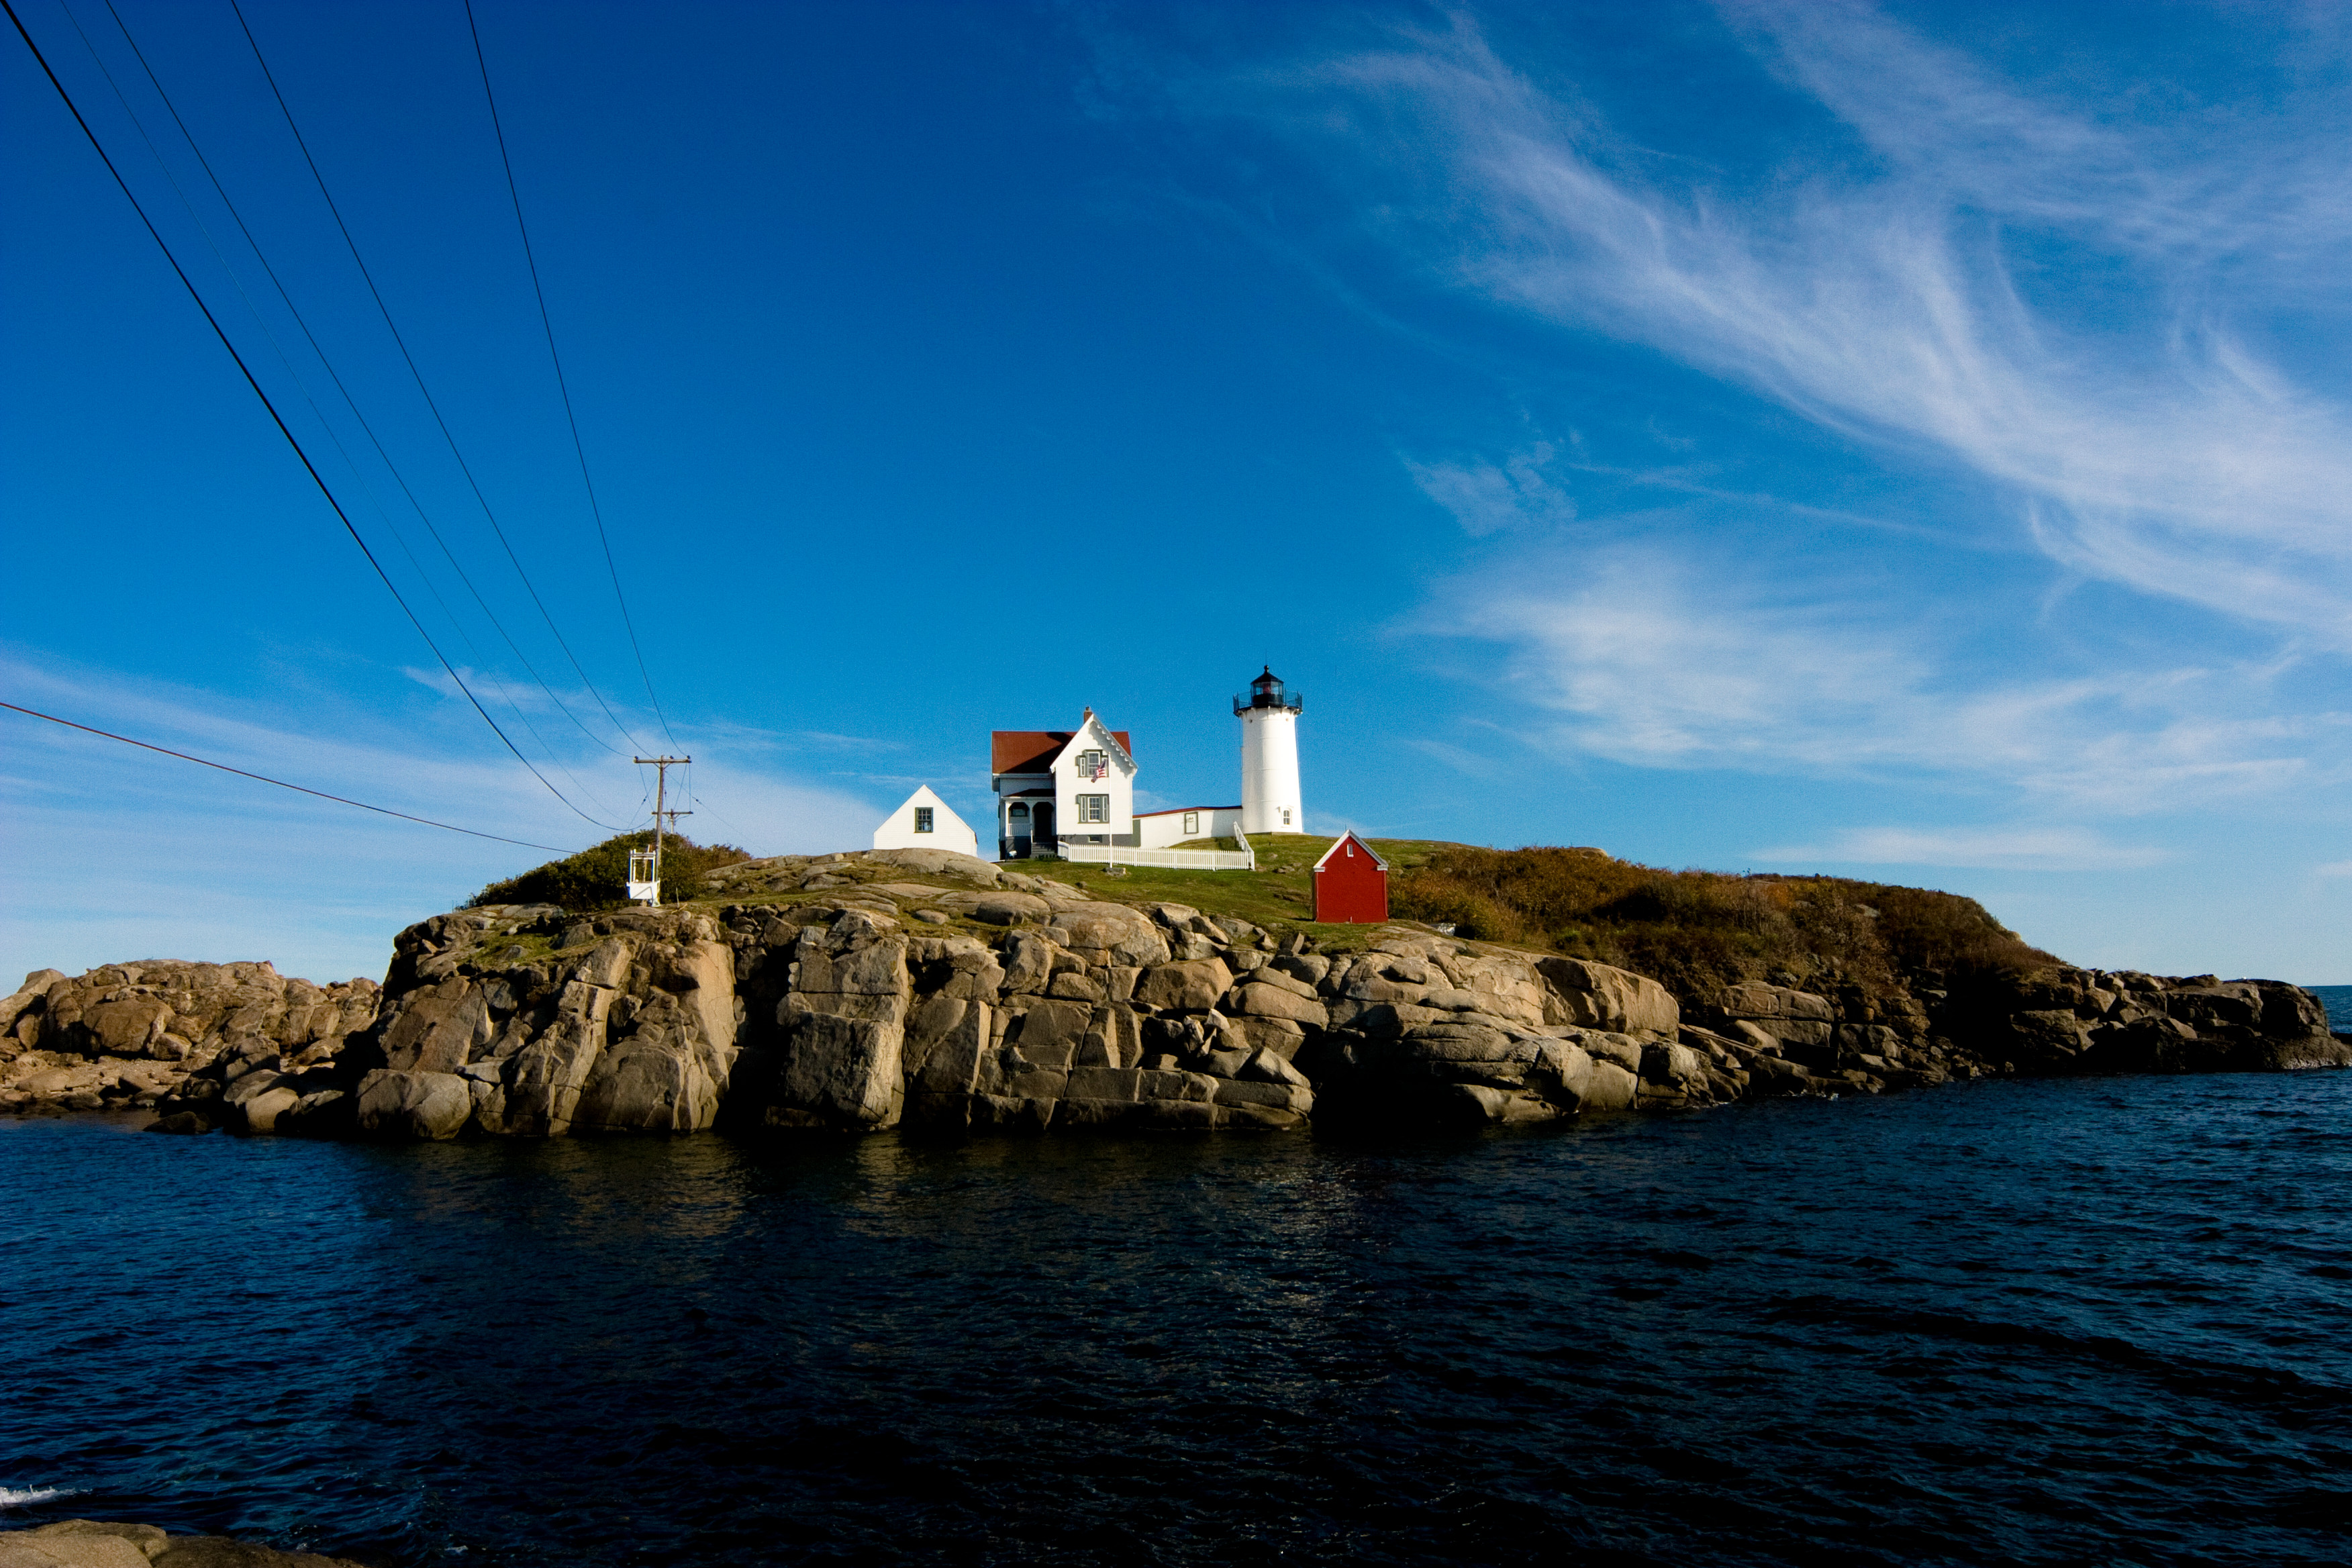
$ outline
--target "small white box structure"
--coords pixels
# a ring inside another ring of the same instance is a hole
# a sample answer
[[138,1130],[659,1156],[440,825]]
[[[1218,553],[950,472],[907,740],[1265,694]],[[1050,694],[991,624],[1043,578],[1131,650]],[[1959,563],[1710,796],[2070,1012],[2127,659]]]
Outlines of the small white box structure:
[[660,891],[657,859],[654,851],[648,848],[631,851],[628,876],[625,886],[627,896],[631,900],[658,906]]
[[928,785],[920,786],[874,830],[872,844],[874,849],[935,848],[977,857],[978,847],[976,831],[958,816]]

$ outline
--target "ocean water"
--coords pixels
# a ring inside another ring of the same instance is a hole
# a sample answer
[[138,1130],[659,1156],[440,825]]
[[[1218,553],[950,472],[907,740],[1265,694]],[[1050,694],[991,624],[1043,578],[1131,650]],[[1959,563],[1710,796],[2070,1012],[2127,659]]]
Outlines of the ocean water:
[[2339,1033],[2352,1033],[2352,985],[2311,987],[2321,998],[2326,1008],[2330,1029]]
[[144,1136],[103,1118],[0,1121],[0,1522],[123,1516],[404,1564],[1504,1563],[2342,1563],[2352,1542],[2352,1071],[2276,1076],[2010,1083],[1377,1144],[1319,1137],[744,1143],[716,1137],[387,1148]]

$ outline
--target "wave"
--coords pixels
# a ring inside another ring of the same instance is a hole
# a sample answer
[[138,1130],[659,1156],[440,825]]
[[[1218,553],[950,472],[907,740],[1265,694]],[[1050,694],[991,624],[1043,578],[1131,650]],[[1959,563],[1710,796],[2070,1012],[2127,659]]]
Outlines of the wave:
[[1930,1310],[1884,1308],[1825,1294],[1779,1298],[1761,1315],[1768,1321],[1843,1326],[1858,1331],[1940,1339],[1999,1349],[2026,1349],[2147,1376],[2177,1392],[2240,1406],[2259,1405],[2332,1426],[2340,1426],[2352,1405],[2352,1387],[2301,1375],[2292,1370],[2211,1360],[2148,1350],[2124,1339]]
[[0,1509],[13,1509],[32,1506],[74,1494],[80,1489],[69,1488],[39,1488],[22,1489],[0,1488]]

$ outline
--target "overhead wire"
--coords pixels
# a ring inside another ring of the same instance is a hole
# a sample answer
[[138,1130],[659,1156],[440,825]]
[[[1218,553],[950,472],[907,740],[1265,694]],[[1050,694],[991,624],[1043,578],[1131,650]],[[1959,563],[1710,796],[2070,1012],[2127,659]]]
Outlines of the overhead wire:
[[[488,111],[552,367],[574,447],[582,479],[623,621],[649,700],[665,735],[674,748],[679,749],[656,691],[630,611],[595,488],[561,357],[516,179],[472,1],[463,0]],[[692,791],[692,769],[684,769],[690,804],[698,807],[706,805]]]
[[336,516],[416,632],[480,717],[512,754],[551,794],[582,818],[610,831],[626,831],[596,820],[564,795],[513,742],[446,658],[376,556],[185,270],[33,37],[10,0],[0,0],[0,5],[60,98],[223,346]]
[[535,668],[466,571],[356,402],[245,220],[111,1],[105,0],[116,24],[215,191],[347,406],[449,565],[510,651],[556,707],[587,737],[610,752],[613,748],[576,716]]
[[520,840],[422,817],[320,791],[102,730],[12,703],[0,701],[1,708],[62,726],[299,793],[418,824],[489,840],[562,854],[576,853],[556,847]]
[[471,0],[464,3],[486,99],[555,376],[575,449],[582,478],[623,619],[649,699],[665,734],[674,749],[677,744],[668,727],[651,679],[634,625],[591,474],[576,416],[561,362],[548,307],[522,208]]
[[[446,561],[490,623],[549,699],[593,742],[612,750],[564,704],[509,633],[457,559],[348,388],[194,137],[112,1],[103,0],[121,34],[268,279],[345,405]],[[212,250],[311,412],[448,622],[482,666],[488,663],[389,514],[300,375],[189,198],[67,0],[58,3],[193,222]],[[599,811],[610,811],[562,760],[520,705],[492,677],[477,673],[539,743],[551,761]]]
[[562,634],[505,532],[437,405],[371,272],[277,81],[236,0],[228,0],[253,54],[358,268],[434,419],[499,543],[556,642],[616,730],[634,747],[640,745],[599,691]]
[[729,832],[740,836],[742,831],[721,813],[709,806],[708,801],[696,793],[693,787],[693,770],[691,764],[685,770],[687,776],[687,786],[690,804],[699,810],[707,810]]

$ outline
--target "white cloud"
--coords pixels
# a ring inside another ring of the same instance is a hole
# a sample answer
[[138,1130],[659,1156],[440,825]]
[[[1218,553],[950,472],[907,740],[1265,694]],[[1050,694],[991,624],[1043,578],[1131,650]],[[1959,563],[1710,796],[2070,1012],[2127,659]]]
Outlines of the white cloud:
[[823,731],[806,731],[795,732],[795,738],[808,747],[835,751],[864,752],[904,750],[906,742],[899,740],[874,737],[838,734]]
[[1447,742],[1423,737],[1408,738],[1405,743],[1468,776],[1490,783],[1507,783],[1515,777],[1515,770],[1507,763]]
[[2320,865],[2315,868],[2316,875],[2323,877],[2352,877],[2352,858]]
[[[2271,268],[2286,285],[2308,284],[2304,264],[2352,238],[2352,207],[2329,144],[2311,135],[2344,114],[2307,97],[2294,106],[2300,123],[2234,112],[2217,102],[2205,114],[2180,114],[2177,100],[2150,93],[2137,102],[2105,97],[2095,116],[2050,108],[1998,81],[1964,54],[1906,32],[1864,5],[1821,0],[1802,5],[1743,0],[1724,9],[1762,59],[1856,130],[1880,156],[1975,202],[2102,233],[2124,248]],[[2314,11],[2283,42],[2307,60],[2343,50],[2342,32],[2331,44],[2310,29],[2327,26],[2326,13]],[[2238,149],[2236,157],[2214,156],[2209,144],[2219,139]],[[2099,88],[2085,71],[2067,75],[2095,95]]]
[[1825,776],[1914,773],[1997,783],[2084,806],[2133,813],[2278,792],[2352,775],[2345,752],[2352,714],[2268,717],[2267,669],[2181,666],[2164,670],[1970,685],[1939,672],[1949,658],[1932,628],[1891,623],[1885,614],[1818,589],[1816,598],[1764,590],[1734,561],[1705,568],[1672,555],[1620,546],[1551,556],[1527,554],[1489,574],[1458,580],[1443,590],[1428,629],[1502,645],[1506,683],[1553,720],[1527,731],[1537,743],[1643,766]]
[[[2232,313],[2254,281],[2309,303],[2333,287],[2294,281],[2352,234],[2352,195],[2308,123],[2135,128],[2031,100],[1967,62],[1850,6],[1743,12],[1784,73],[1848,122],[1879,160],[1875,174],[1822,174],[1748,198],[1660,182],[1643,170],[1693,166],[1620,153],[1587,112],[1534,87],[1470,29],[1335,63],[1321,79],[1378,106],[1394,138],[1373,142],[1388,185],[1432,154],[1440,160],[1417,229],[1393,188],[1367,198],[1383,231],[1460,286],[1547,319],[1648,343],[1700,369],[1748,384],[1828,426],[1956,458],[2017,498],[2032,539],[2069,568],[2352,648],[2352,414],[2271,362]],[[2139,319],[2091,327],[2016,281],[2019,236],[2076,249],[2120,279]],[[1525,510],[1511,471],[1452,463],[1415,473],[1475,532]]]
[[1903,866],[2041,870],[2092,870],[2130,868],[2159,864],[2170,857],[2159,847],[2116,844],[2085,828],[2019,826],[1983,828],[1864,827],[1844,830],[1821,843],[1760,849],[1752,858],[1764,863]]
[[[549,851],[467,837],[305,796],[16,715],[4,713],[9,765],[0,799],[15,827],[0,890],[0,958],[18,972],[48,965],[72,970],[137,957],[271,958],[285,972],[320,979],[381,973],[392,936],[404,925],[461,901],[485,884],[551,858]],[[0,681],[21,705],[331,794],[568,852],[603,839],[606,832],[572,815],[506,754],[455,694],[375,701],[310,691],[279,707],[13,658],[0,662]],[[731,840],[761,855],[863,847],[884,808],[856,794],[708,757],[692,769],[689,834],[701,841]],[[642,823],[635,768],[577,753],[565,758],[622,825]]]
[[1540,442],[1497,463],[1475,459],[1459,462],[1423,462],[1408,458],[1401,459],[1424,494],[1454,516],[1464,529],[1475,538],[1507,530],[1555,527],[1574,521],[1577,511],[1572,500],[1545,474],[1554,457],[1554,447]]

